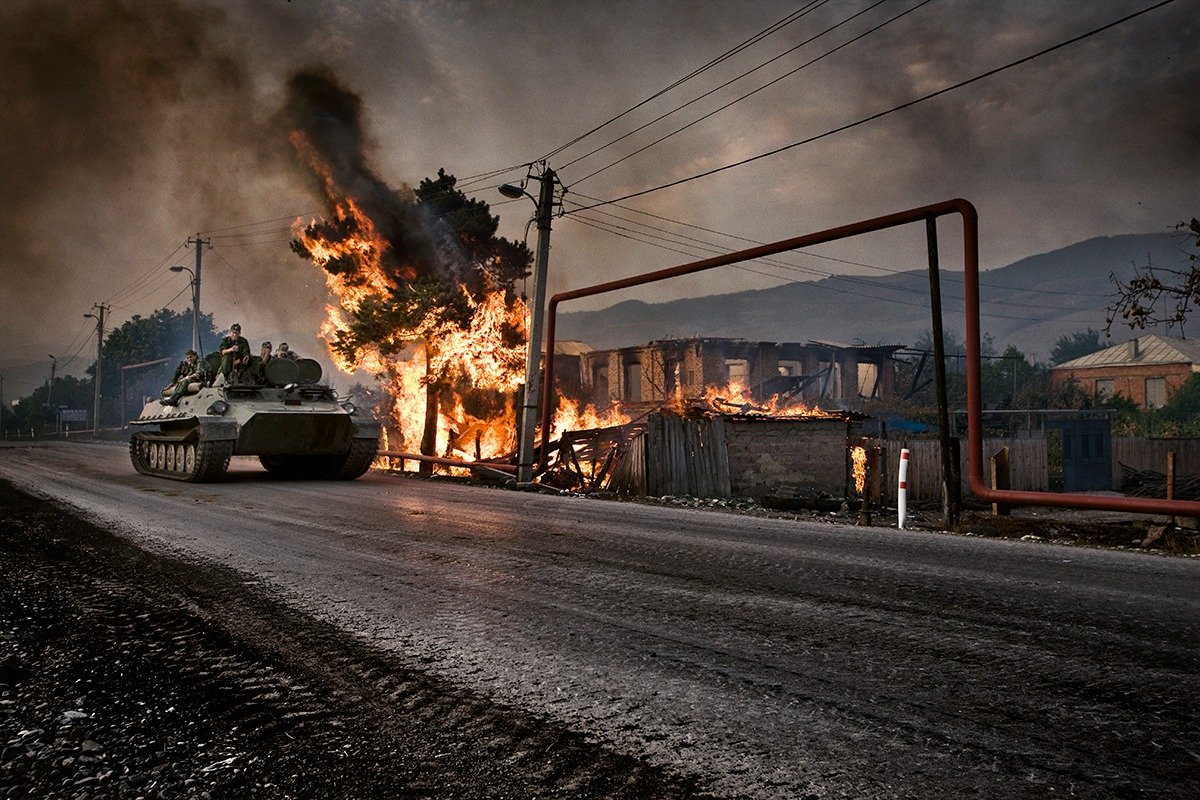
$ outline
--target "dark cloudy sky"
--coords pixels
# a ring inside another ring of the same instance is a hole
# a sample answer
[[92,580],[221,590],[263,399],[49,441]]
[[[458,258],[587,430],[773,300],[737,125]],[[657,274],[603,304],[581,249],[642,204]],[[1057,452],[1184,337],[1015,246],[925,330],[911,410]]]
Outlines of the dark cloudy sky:
[[[492,2],[301,0],[8,1],[0,6],[0,240],[0,365],[9,399],[46,371],[46,352],[65,360],[86,341],[92,303],[110,302],[115,324],[160,307],[187,308],[186,279],[165,269],[194,257],[178,247],[196,231],[211,232],[214,248],[204,261],[204,305],[223,325],[238,319],[252,340],[286,338],[307,354],[321,348],[315,337],[326,299],[320,272],[287,251],[287,222],[321,206],[291,150],[279,115],[288,78],[298,70],[325,65],[363,99],[374,170],[391,185],[417,182],[440,167],[463,177],[535,159],[644,99],[807,3],[801,2]],[[1162,230],[1200,212],[1200,54],[1196,0],[1179,0],[1108,32],[916,107],[769,158],[624,203],[639,210],[759,240],[777,239],[955,196],[970,198],[980,208],[985,268],[1098,235]],[[933,0],[853,44],[596,176],[585,176],[921,2],[887,0],[815,41],[593,156],[569,162],[872,6],[874,0],[818,0],[809,14],[551,159],[576,201],[616,197],[674,181],[818,134],[1003,64],[1152,4],[1149,0]],[[596,213],[599,209],[554,223],[551,291],[682,262],[690,258],[587,226],[584,218],[664,236]],[[893,268],[915,266],[924,242],[912,231],[821,249],[827,255]],[[780,280],[731,270],[656,288],[646,299],[758,288]],[[735,250],[745,243],[609,207],[609,211]],[[505,235],[522,236],[531,203],[496,205]],[[870,271],[796,256],[805,268]],[[78,374],[92,362],[85,347],[66,371]],[[477,195],[491,203],[503,199],[484,182]]]

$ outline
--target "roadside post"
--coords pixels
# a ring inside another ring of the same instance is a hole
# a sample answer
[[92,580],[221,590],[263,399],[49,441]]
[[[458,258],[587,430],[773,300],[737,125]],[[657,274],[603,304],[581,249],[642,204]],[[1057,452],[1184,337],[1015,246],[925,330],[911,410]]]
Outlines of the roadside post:
[[909,464],[910,452],[907,448],[901,450],[899,467],[898,472],[898,492],[897,496],[898,526],[899,529],[904,529],[906,524],[907,512],[907,477]]

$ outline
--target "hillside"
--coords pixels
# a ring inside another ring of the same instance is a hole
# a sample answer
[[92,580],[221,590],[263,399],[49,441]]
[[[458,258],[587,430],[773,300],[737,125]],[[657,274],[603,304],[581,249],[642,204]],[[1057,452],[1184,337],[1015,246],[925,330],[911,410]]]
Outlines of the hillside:
[[[851,342],[912,344],[930,328],[927,272],[912,272],[866,276],[835,276],[817,281],[786,284],[775,288],[655,303],[627,301],[599,311],[564,313],[559,326],[560,338],[579,339],[597,348],[629,346],[660,338],[702,335],[776,341],[823,339]],[[982,330],[992,335],[1001,349],[1010,343],[1044,361],[1059,336],[1105,325],[1105,307],[1112,296],[1111,272],[1128,278],[1132,263],[1145,264],[1148,255],[1157,266],[1181,264],[1183,242],[1167,233],[1098,237],[981,273]],[[946,330],[960,336],[964,328],[962,273],[946,272],[941,279]],[[1114,340],[1131,338],[1128,329],[1113,331]]]

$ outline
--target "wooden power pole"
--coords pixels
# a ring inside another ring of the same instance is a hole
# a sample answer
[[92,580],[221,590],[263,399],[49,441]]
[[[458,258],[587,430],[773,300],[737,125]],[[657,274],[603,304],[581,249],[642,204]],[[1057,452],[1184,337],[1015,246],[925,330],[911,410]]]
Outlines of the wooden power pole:
[[100,420],[99,415],[100,411],[102,379],[102,354],[105,320],[105,314],[110,307],[106,303],[93,304],[93,308],[98,312],[94,314],[86,314],[85,317],[95,318],[97,322],[97,353],[95,369],[94,390],[93,425],[93,435],[98,436],[100,428]]

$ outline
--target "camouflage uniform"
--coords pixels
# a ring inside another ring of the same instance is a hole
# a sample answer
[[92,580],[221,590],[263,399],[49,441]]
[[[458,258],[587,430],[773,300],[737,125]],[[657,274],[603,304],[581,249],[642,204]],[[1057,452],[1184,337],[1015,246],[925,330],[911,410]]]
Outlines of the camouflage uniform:
[[182,396],[188,393],[189,385],[195,382],[200,383],[202,387],[211,381],[210,367],[207,361],[199,359],[194,363],[189,363],[186,358],[177,365],[170,385],[166,389],[172,392],[169,398],[163,401],[163,405],[175,405]]
[[265,342],[260,349],[260,351],[266,350],[266,355],[262,355],[252,358],[249,370],[251,376],[258,385],[265,385],[269,383],[265,371],[267,364],[273,357],[271,353],[271,346],[270,342]]
[[[225,377],[226,381],[231,380],[231,371],[235,377],[243,367],[243,360],[248,364],[250,349],[248,341],[245,337],[240,336],[240,326],[238,329],[239,335],[236,341],[230,336],[223,337],[218,348],[222,356],[218,372]],[[233,354],[222,352],[234,346],[238,347],[237,352]]]

